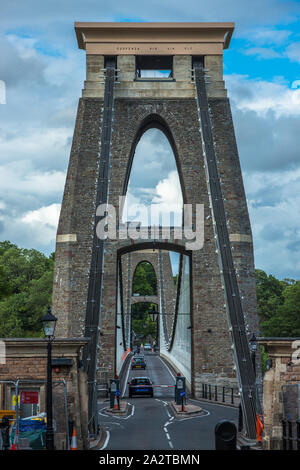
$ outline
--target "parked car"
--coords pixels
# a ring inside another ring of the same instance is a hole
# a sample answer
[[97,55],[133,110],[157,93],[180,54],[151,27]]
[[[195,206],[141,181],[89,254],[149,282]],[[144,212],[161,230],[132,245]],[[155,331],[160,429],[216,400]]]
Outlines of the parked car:
[[144,350],[152,350],[152,347],[150,343],[145,343],[144,346]]
[[129,389],[129,398],[130,398],[134,395],[149,395],[153,398],[153,388],[152,383],[149,377],[134,377],[129,383],[128,381]]
[[140,368],[145,369],[146,367],[146,362],[144,357],[142,356],[134,356],[132,360],[131,367],[133,369]]

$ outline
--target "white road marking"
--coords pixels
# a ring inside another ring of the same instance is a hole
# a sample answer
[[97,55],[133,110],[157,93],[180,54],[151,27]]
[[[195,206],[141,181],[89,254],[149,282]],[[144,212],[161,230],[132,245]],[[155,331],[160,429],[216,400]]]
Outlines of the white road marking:
[[[106,407],[101,409],[98,413],[99,414],[107,418],[115,418],[120,420],[124,420],[129,418],[133,416],[135,411],[135,407],[133,404],[132,407],[131,414],[125,417],[119,416],[111,416],[111,415],[106,413],[102,413],[103,410],[106,410]],[[128,403],[130,404],[129,401]]]
[[206,417],[210,415],[210,412],[206,410],[203,409],[203,411],[207,414],[203,415],[193,416],[177,420],[179,421],[183,421],[191,419],[202,418]]
[[167,426],[172,423],[171,422],[172,418],[170,418],[170,420],[165,423],[164,426],[164,430],[166,434],[166,436],[168,440],[169,444],[171,448],[174,448],[172,442],[171,443],[171,438],[168,432]]
[[101,409],[98,413],[99,414],[102,416],[109,417],[107,414],[104,414],[100,412],[106,409],[105,407]]
[[125,419],[127,419],[133,416],[135,411],[135,407],[133,404],[132,407],[131,414],[124,418]]
[[106,431],[107,434],[106,439],[103,445],[100,449],[100,450],[104,450],[107,446],[110,438],[110,432],[108,431]]

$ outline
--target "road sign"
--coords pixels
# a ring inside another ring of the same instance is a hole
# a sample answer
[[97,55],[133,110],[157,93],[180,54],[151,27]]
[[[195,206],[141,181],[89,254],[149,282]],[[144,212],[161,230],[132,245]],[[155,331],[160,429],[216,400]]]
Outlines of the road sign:
[[21,391],[20,394],[20,398],[21,404],[38,404],[39,402],[39,393],[36,391]]
[[177,387],[178,389],[182,389],[184,385],[183,382],[183,380],[182,379],[178,379],[177,382]]
[[186,395],[185,391],[181,391],[180,394],[181,397],[184,397]]
[[116,396],[120,396],[120,391],[118,390],[116,390],[115,394]]

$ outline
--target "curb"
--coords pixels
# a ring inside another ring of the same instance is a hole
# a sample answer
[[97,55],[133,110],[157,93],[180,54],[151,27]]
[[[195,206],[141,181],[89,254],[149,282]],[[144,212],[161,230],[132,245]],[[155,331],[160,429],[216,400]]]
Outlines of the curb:
[[172,400],[170,403],[172,410],[176,417],[181,417],[199,415],[203,413],[203,409],[200,407],[198,407],[198,410],[190,411],[180,411],[176,409],[176,406],[174,402]]
[[99,450],[99,448],[101,448],[105,441],[106,437],[107,434],[105,429],[100,424],[100,437],[95,441],[97,442],[93,442],[93,444],[90,443],[89,451],[90,450]]
[[236,404],[227,403],[219,402],[212,400],[201,398],[194,398],[190,397],[192,400],[207,404],[229,407],[229,408],[238,409],[238,405]]
[[109,407],[105,408],[105,411],[108,415],[113,416],[125,416],[128,414],[128,410],[129,406],[128,402],[124,402],[124,401],[120,403],[121,406],[121,403],[125,404],[124,408],[120,406],[122,408],[119,410],[115,410]]

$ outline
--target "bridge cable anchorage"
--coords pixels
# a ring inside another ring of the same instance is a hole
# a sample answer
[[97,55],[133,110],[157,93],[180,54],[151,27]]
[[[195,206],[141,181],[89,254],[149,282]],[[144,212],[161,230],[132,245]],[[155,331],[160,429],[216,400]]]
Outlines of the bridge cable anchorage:
[[[98,349],[100,330],[102,303],[102,293],[104,265],[105,240],[99,240],[96,233],[96,226],[99,219],[95,213],[94,226],[94,231],[89,281],[85,326],[85,334],[90,340],[83,352],[83,360],[88,376],[88,417],[90,427],[89,430],[91,434],[96,434],[98,427],[97,395],[96,382],[96,377],[98,354]],[[99,132],[101,135],[98,145],[99,165],[98,180],[96,194],[96,208],[101,204],[108,204],[110,165],[113,114],[114,94],[114,88],[116,76],[116,59],[112,58],[108,62],[103,70],[104,84],[104,98],[102,112],[102,120],[99,119]]]
[[226,215],[218,170],[213,134],[208,102],[203,64],[195,59],[193,75],[196,92],[197,105],[205,165],[208,176],[208,189],[211,194],[211,212],[214,225],[219,263],[227,308],[229,326],[234,325],[231,330],[238,382],[241,390],[241,401],[245,422],[246,431],[249,438],[256,439],[256,383],[245,326],[245,322],[233,259],[226,221]]

